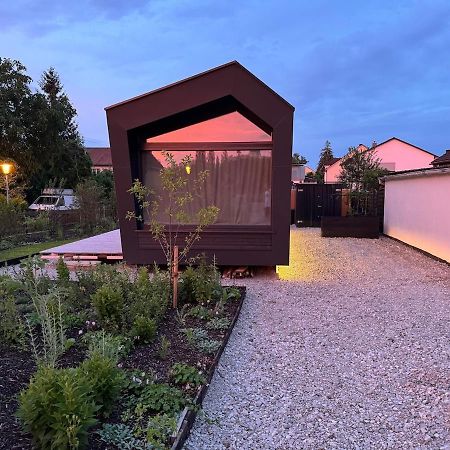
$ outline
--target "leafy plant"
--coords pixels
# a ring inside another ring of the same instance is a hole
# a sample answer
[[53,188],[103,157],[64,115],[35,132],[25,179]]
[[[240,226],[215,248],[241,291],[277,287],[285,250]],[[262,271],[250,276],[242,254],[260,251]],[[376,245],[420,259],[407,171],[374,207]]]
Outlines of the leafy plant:
[[147,425],[147,430],[146,435],[148,444],[153,448],[158,450],[162,450],[166,449],[169,443],[169,439],[176,429],[177,422],[174,416],[166,414],[159,414],[155,416],[150,418]]
[[172,367],[170,371],[170,376],[174,383],[178,385],[184,386],[188,384],[196,387],[206,383],[206,379],[199,372],[195,367],[182,363],[175,363]]
[[176,319],[177,321],[180,326],[185,326],[188,318],[190,314],[189,311],[189,306],[188,304],[184,304],[181,308],[177,308],[176,313]]
[[78,370],[72,369],[56,369],[48,367],[41,367],[33,378],[28,388],[20,393],[18,415],[24,425],[25,430],[31,434],[34,442],[40,449],[55,449],[62,450],[83,448],[87,442],[89,428],[96,424],[95,414],[98,408],[91,397],[91,388],[84,378],[79,376]]
[[92,303],[101,322],[104,328],[111,331],[117,331],[122,327],[124,310],[123,297],[122,289],[118,286],[105,284],[98,289],[92,296]]
[[149,450],[153,447],[143,439],[139,439],[134,436],[134,430],[128,425],[120,423],[121,424],[104,424],[102,428],[96,432],[100,437],[102,441],[109,445],[114,446],[122,450]]
[[116,365],[120,358],[125,357],[130,351],[132,344],[129,338],[119,335],[113,335],[102,330],[95,332],[89,332],[84,335],[83,342],[88,348],[88,355],[89,357],[95,354],[99,354],[104,357],[111,359]]
[[171,343],[169,339],[164,335],[161,338],[160,347],[158,353],[158,357],[159,355],[160,359],[166,359],[168,355],[169,350]]
[[135,318],[130,334],[133,338],[143,344],[146,343],[150,343],[156,337],[157,325],[155,320],[140,315]]
[[191,347],[195,348],[201,352],[208,354],[212,354],[216,352],[220,348],[221,344],[219,341],[209,338],[206,330],[199,328],[189,328],[181,330],[186,336],[188,342]]
[[56,265],[57,279],[60,282],[66,283],[66,282],[70,281],[70,272],[67,265],[64,260],[62,256],[60,256]]
[[15,345],[21,348],[24,348],[26,344],[26,331],[14,297],[13,293],[8,290],[5,283],[0,283],[0,334],[7,343]]
[[93,353],[89,358],[82,363],[79,369],[81,374],[87,381],[90,387],[93,398],[96,404],[100,406],[100,412],[105,416],[109,415],[115,402],[117,399],[121,390],[124,385],[124,376],[121,371],[117,368],[115,361],[98,353]]
[[180,390],[167,384],[161,384],[155,383],[144,386],[137,400],[137,405],[144,408],[148,412],[153,414],[156,413],[178,414],[188,403],[188,401]]
[[213,315],[213,311],[201,305],[199,305],[192,307],[188,312],[189,316],[194,317],[195,317],[202,320],[206,320],[210,319]]
[[232,322],[229,319],[225,318],[214,317],[206,325],[207,329],[218,330],[227,330]]

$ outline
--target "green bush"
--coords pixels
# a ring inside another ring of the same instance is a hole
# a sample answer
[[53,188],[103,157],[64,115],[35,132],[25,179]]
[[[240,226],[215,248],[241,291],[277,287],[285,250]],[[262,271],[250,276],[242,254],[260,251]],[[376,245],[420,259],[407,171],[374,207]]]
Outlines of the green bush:
[[110,414],[114,404],[117,399],[124,384],[124,376],[121,371],[117,368],[115,361],[98,353],[93,353],[90,358],[84,361],[79,368],[81,374],[90,386],[92,396],[96,404],[99,405],[100,413],[106,416]]
[[89,332],[82,338],[83,342],[88,348],[88,355],[89,357],[95,354],[99,354],[104,357],[111,359],[116,365],[120,358],[126,356],[129,352],[132,346],[130,339],[120,335],[111,335],[103,330],[95,332]]
[[203,353],[209,354],[213,354],[220,348],[221,344],[219,341],[209,338],[207,333],[205,329],[199,328],[188,328],[181,330],[186,336],[188,342],[191,347],[196,349]]
[[118,331],[123,326],[124,305],[122,289],[116,285],[112,285],[103,284],[92,296],[92,303],[103,327],[110,331]]
[[221,318],[215,317],[210,320],[206,325],[207,329],[218,330],[227,330],[232,322],[229,319],[225,318]]
[[151,319],[140,315],[135,317],[132,328],[130,333],[132,337],[140,343],[145,344],[149,343],[155,339],[157,330],[157,325],[155,319]]
[[28,388],[20,394],[18,414],[24,425],[25,430],[30,433],[36,446],[41,449],[49,449],[62,450],[83,448],[87,442],[89,428],[96,424],[95,414],[98,408],[93,401],[91,394],[91,388],[84,377],[80,377],[77,369],[66,369],[40,368],[33,378]]
[[150,450],[151,447],[142,439],[139,439],[134,436],[134,430],[128,425],[120,423],[121,424],[104,424],[101,430],[97,431],[98,434],[103,442],[121,450]]
[[220,275],[214,265],[207,265],[203,258],[200,264],[197,268],[187,267],[181,275],[180,277],[179,290],[179,303],[183,304],[187,303],[205,305],[212,303],[220,297],[222,289],[220,281]]
[[67,265],[64,260],[62,256],[60,256],[56,265],[57,279],[59,282],[64,283],[68,282],[70,279],[70,272]]
[[172,387],[167,384],[159,384],[155,383],[144,386],[137,400],[137,404],[145,407],[146,410],[150,413],[178,414],[188,403],[188,401],[185,397],[182,391],[174,387]]
[[196,387],[206,383],[206,379],[199,372],[195,367],[182,363],[175,363],[172,367],[169,374],[174,383],[178,385],[184,386],[188,384],[192,385]]
[[159,414],[155,416],[150,418],[147,425],[147,441],[151,448],[161,450],[168,448],[169,443],[169,439],[176,429],[177,422],[174,416],[166,414]]
[[6,278],[0,278],[0,334],[6,342],[12,345],[16,345],[22,348],[26,345],[26,334],[24,325],[16,303],[15,294],[17,287],[15,282],[5,277]]

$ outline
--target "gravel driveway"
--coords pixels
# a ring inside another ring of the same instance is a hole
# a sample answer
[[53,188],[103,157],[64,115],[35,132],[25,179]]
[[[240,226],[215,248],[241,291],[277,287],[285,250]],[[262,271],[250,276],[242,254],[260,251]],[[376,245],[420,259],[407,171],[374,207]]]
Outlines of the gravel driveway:
[[248,294],[239,319],[217,369],[204,403],[205,417],[198,417],[185,449],[190,450],[225,449],[435,449],[450,449],[450,270],[448,266],[387,238],[377,240],[322,238],[318,229],[291,229],[291,265],[280,273],[283,280],[254,279],[246,281]]

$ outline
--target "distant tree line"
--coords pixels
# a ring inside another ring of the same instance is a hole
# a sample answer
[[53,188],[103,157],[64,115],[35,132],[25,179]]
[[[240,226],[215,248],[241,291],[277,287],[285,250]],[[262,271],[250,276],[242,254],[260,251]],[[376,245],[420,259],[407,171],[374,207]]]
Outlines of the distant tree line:
[[82,180],[91,175],[91,161],[85,150],[76,120],[77,113],[63,89],[58,73],[52,67],[44,72],[35,90],[31,88],[32,79],[27,74],[26,67],[19,61],[0,57],[0,161],[11,160],[16,168],[15,182],[23,187],[26,198],[30,202],[46,187],[53,182],[63,183],[62,187],[73,188]]

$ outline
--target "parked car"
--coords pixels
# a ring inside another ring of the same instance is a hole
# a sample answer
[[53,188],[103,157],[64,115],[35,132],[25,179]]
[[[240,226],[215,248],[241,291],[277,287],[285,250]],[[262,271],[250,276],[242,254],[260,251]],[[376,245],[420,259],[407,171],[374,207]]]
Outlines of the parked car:
[[29,206],[29,210],[68,210],[77,208],[73,189],[66,189],[48,188],[43,190],[42,194]]

